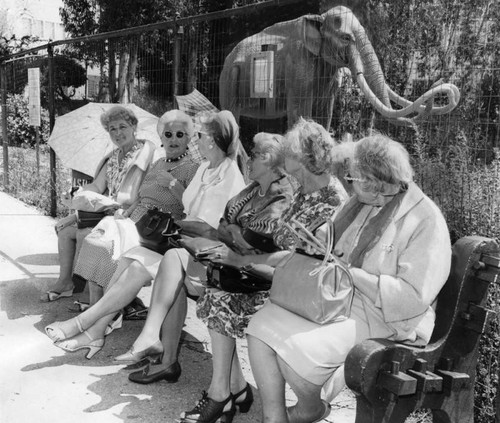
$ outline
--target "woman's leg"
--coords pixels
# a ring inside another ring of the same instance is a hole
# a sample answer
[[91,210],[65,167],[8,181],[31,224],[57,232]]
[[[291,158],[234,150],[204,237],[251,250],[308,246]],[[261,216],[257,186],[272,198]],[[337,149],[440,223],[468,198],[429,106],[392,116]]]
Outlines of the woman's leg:
[[145,349],[156,343],[159,339],[160,330],[167,315],[179,294],[184,288],[184,281],[185,273],[184,268],[177,254],[174,250],[168,250],[164,256],[160,264],[159,269],[154,282],[150,305],[146,321],[143,329],[133,345],[135,351],[140,351]]
[[[140,290],[151,278],[149,273],[139,262],[128,259],[121,259],[117,269],[111,280],[106,293],[102,296],[102,288],[96,284],[89,282],[90,290],[90,301],[91,307],[76,317],[63,322],[57,322],[58,329],[62,331],[66,338],[76,335],[81,331],[79,329],[88,330],[93,339],[104,337],[104,332],[108,324],[112,319],[116,313],[132,301],[136,296]],[[99,321],[99,325],[92,327]]]
[[[212,351],[212,357],[213,373],[210,386],[208,390],[208,396],[216,401],[222,401],[227,399],[231,392],[231,380],[232,376],[231,371],[232,370],[236,344],[235,339],[221,334],[211,329],[209,329],[211,339]],[[239,388],[237,392],[243,388],[246,384]]]
[[285,380],[282,374],[275,351],[259,339],[249,335],[248,340],[249,356],[253,374],[258,388],[263,408],[262,411],[263,417],[261,422],[268,423],[287,423],[288,419],[286,410],[285,393]]
[[321,399],[321,391],[322,385],[317,385],[310,382],[300,376],[284,361],[278,356],[277,360],[281,373],[296,395],[297,399],[296,405],[288,409],[288,418],[289,423],[305,423],[318,420],[325,413],[325,406]]
[[179,344],[182,331],[187,313],[187,302],[186,289],[181,289],[173,303],[164,320],[161,329],[161,340],[163,345],[164,351],[162,362],[158,369],[166,369],[176,362],[177,362],[178,358]]
[[[58,232],[58,251],[60,270],[59,276],[55,284],[49,289],[52,291],[61,293],[72,289],[73,287],[72,275],[73,265],[76,248],[76,238],[77,230],[76,226],[68,226]],[[45,294],[41,297],[42,301],[46,299],[47,295]]]

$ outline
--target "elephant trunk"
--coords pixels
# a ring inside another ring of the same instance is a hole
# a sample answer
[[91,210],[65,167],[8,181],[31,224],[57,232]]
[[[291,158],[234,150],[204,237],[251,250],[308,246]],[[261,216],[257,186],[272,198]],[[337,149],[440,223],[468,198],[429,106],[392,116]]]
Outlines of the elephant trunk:
[[353,78],[359,79],[359,76],[363,76],[366,82],[362,88],[364,93],[372,104],[374,99],[378,99],[385,107],[391,107],[388,87],[377,56],[370,41],[369,40],[363,27],[359,24],[353,32],[356,43],[351,44],[349,53],[350,57],[350,66]]
[[[362,91],[374,108],[386,118],[404,125],[411,125],[429,115],[440,115],[448,113],[456,107],[460,98],[460,93],[457,87],[452,84],[439,82],[433,85],[430,90],[413,102],[407,100],[399,96],[387,86],[378,58],[362,26],[358,22],[353,34],[356,42],[350,45],[350,66],[352,74],[358,83]],[[434,98],[447,96],[448,103],[440,106],[434,106]],[[391,101],[402,107],[396,110],[392,108]]]

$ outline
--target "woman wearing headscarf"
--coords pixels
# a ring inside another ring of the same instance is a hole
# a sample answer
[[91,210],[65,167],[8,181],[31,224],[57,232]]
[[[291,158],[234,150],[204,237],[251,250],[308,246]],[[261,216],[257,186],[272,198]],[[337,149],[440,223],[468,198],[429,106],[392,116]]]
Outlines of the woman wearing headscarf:
[[[201,154],[206,160],[199,167],[191,182],[182,194],[182,202],[184,209],[184,218],[176,222],[184,232],[196,236],[216,237],[216,229],[224,210],[225,205],[229,199],[244,188],[245,182],[237,163],[238,157],[242,163],[247,159],[239,139],[239,130],[233,115],[228,111],[211,114],[203,118],[198,148]],[[51,325],[47,334],[55,341],[57,346],[72,352],[82,348],[89,348],[91,356],[101,349],[104,344],[103,338],[96,338],[94,334],[98,327],[101,334],[115,313],[130,302],[137,294],[142,287],[154,278],[163,278],[166,273],[176,272],[180,266],[182,273],[186,271],[188,264],[193,266],[201,276],[205,268],[198,263],[191,263],[188,252],[182,249],[168,250],[165,256],[143,247],[135,247],[121,256],[117,269],[109,283],[109,289],[99,302],[77,317],[65,322],[57,322]],[[79,337],[80,332],[85,332],[92,341],[88,344],[79,344],[75,349],[73,336]],[[132,354],[134,358],[152,355],[162,347],[155,346]],[[201,284],[193,283],[185,288],[191,293],[197,295],[201,292]],[[167,268],[167,263],[172,262],[172,268]],[[183,286],[181,280],[179,289]],[[154,289],[152,301],[154,302]]]

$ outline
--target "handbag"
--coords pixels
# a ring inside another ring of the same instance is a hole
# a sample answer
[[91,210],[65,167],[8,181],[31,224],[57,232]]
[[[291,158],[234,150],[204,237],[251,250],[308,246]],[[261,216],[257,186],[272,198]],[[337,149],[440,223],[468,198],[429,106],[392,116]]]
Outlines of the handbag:
[[170,212],[164,212],[156,208],[148,210],[136,223],[136,227],[140,240],[140,245],[163,255],[169,248],[175,247],[174,246],[169,239],[178,237],[178,232],[179,228],[176,224]]
[[106,212],[92,212],[80,210],[75,210],[76,220],[76,224],[78,229],[86,228],[95,226],[106,216]]
[[196,237],[192,238],[183,238],[178,242],[184,248],[198,261],[206,261],[207,269],[207,279],[208,285],[231,293],[245,293],[247,294],[270,289],[272,281],[273,267],[268,265],[258,265],[254,264],[245,266],[241,268],[224,264],[210,262],[207,257],[211,254],[212,250],[224,245],[219,241],[201,237]]
[[207,277],[208,285],[230,293],[240,293],[249,294],[261,291],[267,291],[271,288],[273,276],[274,268],[268,265],[258,265],[252,264],[241,268],[217,263],[209,263],[207,267]]
[[334,233],[333,221],[328,220],[326,234],[326,246],[298,222],[294,221],[300,232],[295,231],[289,224],[288,228],[296,235],[322,254],[312,256],[295,251],[279,262],[275,270],[270,295],[270,300],[283,308],[320,325],[329,323],[349,317],[354,291],[352,277],[349,271],[331,252],[333,247]]

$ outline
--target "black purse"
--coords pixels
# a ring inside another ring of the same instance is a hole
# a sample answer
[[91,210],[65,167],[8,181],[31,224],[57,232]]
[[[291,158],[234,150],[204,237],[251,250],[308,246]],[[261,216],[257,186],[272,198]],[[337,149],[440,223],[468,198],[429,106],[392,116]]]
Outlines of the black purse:
[[179,228],[176,224],[170,212],[163,212],[156,208],[151,209],[136,222],[136,226],[140,239],[140,245],[163,255],[169,248],[175,247],[175,245],[171,243],[171,239],[178,237]]
[[77,228],[80,229],[97,226],[96,225],[106,216],[106,212],[91,212],[79,210],[75,211],[76,216],[76,220]]
[[207,273],[208,285],[230,293],[240,293],[249,294],[261,291],[268,291],[271,287],[274,268],[268,265],[250,265],[239,268],[232,266],[209,262],[207,266]]

